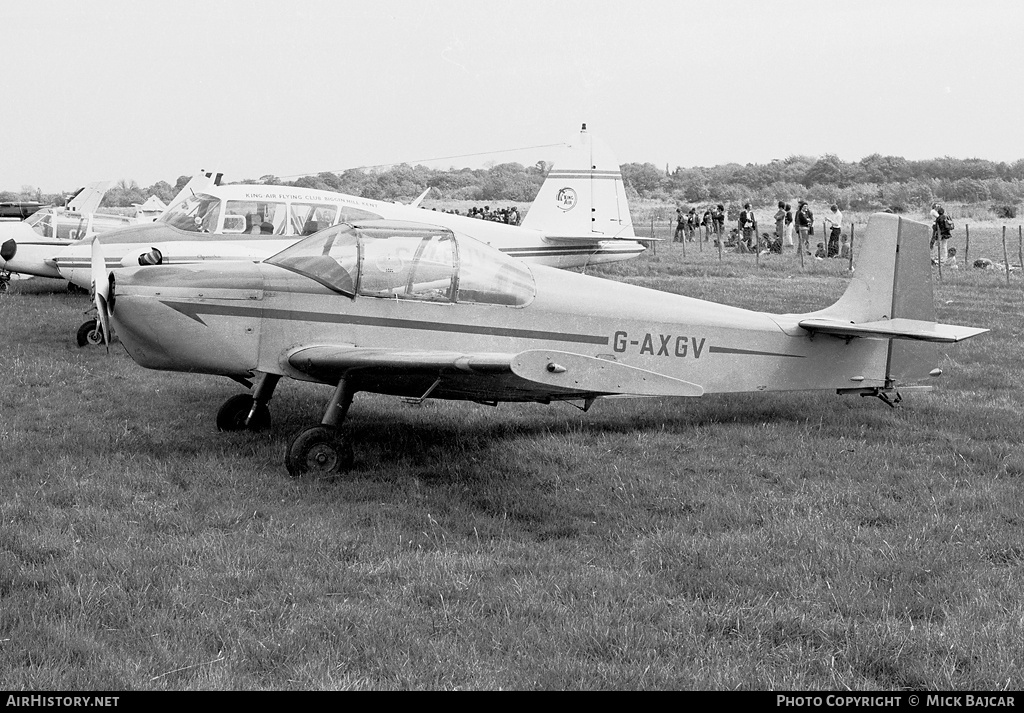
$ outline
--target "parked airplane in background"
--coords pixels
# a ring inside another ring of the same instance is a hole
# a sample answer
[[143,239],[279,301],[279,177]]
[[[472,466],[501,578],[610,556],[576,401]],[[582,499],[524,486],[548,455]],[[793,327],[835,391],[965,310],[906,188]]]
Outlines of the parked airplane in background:
[[900,390],[922,388],[940,374],[936,343],[961,341],[988,330],[936,323],[928,248],[930,226],[883,213],[871,216],[849,287],[834,305],[815,312],[776,316],[517,261],[449,227],[359,220],[319,231],[264,261],[144,267],[108,273],[99,240],[93,240],[92,272],[99,319],[111,323],[131,358],[146,368],[223,375],[246,384],[255,379],[253,392],[228,398],[216,417],[221,431],[270,427],[269,401],[281,377],[325,383],[335,389],[319,425],[302,431],[290,443],[285,461],[290,475],[337,476],[353,466],[352,444],[340,429],[356,392],[363,391],[417,398],[534,402],[581,401],[585,410],[597,399],[612,396],[699,396],[705,393],[816,390],[877,396],[891,404],[900,401]]
[[[46,256],[52,256],[90,234],[103,232],[132,225],[135,219],[127,216],[97,213],[98,206],[106,192],[113,185],[112,181],[88,184],[75,193],[64,206],[42,206],[21,222],[0,222],[0,291],[5,291],[11,272],[26,276],[62,277],[54,264],[46,261]],[[15,259],[16,252],[21,254]]]
[[0,203],[0,220],[14,220],[19,221],[27,218],[37,211],[47,206],[37,201],[5,201]]
[[[564,268],[633,258],[645,251],[634,235],[620,170],[611,152],[590,136],[585,126],[549,173],[520,227],[410,206],[327,191],[270,185],[220,185],[220,174],[200,172],[155,223],[103,234],[102,242],[108,268],[114,269],[143,264],[178,264],[215,260],[264,259],[314,232],[342,222],[382,219],[426,222],[459,231],[522,260]],[[89,242],[73,244],[50,254],[23,255],[20,244],[2,245],[0,267],[15,271],[39,271],[33,274],[57,274],[84,288],[91,283]],[[98,343],[97,323],[89,320],[79,331],[79,344]]]

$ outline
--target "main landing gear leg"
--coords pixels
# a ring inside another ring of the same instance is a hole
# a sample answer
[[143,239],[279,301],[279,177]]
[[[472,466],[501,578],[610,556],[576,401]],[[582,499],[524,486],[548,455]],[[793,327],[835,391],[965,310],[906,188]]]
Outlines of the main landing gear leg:
[[286,466],[290,475],[294,478],[310,475],[318,477],[332,478],[343,474],[352,468],[354,457],[351,443],[340,431],[355,392],[350,378],[342,377],[339,381],[328,405],[320,425],[301,431],[289,444],[286,456]]
[[269,429],[271,425],[271,417],[268,404],[281,377],[277,374],[264,373],[259,378],[252,394],[239,394],[226,400],[218,412],[216,422],[219,431],[232,431],[247,430],[255,432]]

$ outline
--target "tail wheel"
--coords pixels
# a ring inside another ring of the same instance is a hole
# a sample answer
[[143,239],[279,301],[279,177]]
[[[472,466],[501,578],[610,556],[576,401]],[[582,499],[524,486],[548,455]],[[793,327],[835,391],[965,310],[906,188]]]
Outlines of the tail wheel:
[[76,340],[79,347],[83,347],[89,345],[93,346],[102,345],[104,341],[102,329],[97,320],[89,320],[81,325],[77,332]]
[[336,428],[321,425],[301,431],[289,444],[286,456],[286,466],[291,477],[296,478],[311,476],[321,478],[335,478],[343,475],[352,469],[354,458],[352,445]]
[[271,419],[269,407],[264,402],[258,405],[255,413],[247,426],[246,421],[252,408],[254,400],[253,396],[249,394],[239,394],[226,400],[217,413],[216,423],[218,430],[227,432],[244,430],[261,431],[269,429],[271,425]]

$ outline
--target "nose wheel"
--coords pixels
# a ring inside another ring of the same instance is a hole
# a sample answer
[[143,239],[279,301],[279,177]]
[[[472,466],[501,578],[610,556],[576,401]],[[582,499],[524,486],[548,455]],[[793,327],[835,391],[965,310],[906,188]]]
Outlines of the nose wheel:
[[353,466],[354,458],[352,445],[336,427],[320,425],[301,431],[289,444],[286,456],[286,466],[290,476],[294,478],[306,477],[335,478],[348,472]]
[[271,427],[271,417],[269,406],[265,403],[259,403],[253,412],[254,397],[250,394],[238,394],[227,399],[219,410],[216,419],[217,430],[228,432],[246,430],[257,432],[267,430]]
[[90,346],[96,346],[104,344],[103,332],[102,327],[96,319],[84,322],[77,331],[76,340],[79,347]]

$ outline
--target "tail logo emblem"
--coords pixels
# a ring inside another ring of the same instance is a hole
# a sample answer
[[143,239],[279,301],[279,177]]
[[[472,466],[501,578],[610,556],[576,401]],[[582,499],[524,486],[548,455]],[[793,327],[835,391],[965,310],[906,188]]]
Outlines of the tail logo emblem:
[[556,195],[556,201],[559,208],[564,211],[569,211],[577,204],[577,195],[574,189],[566,187],[559,190]]

